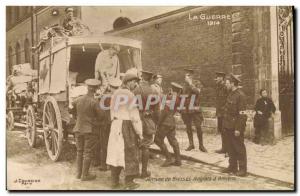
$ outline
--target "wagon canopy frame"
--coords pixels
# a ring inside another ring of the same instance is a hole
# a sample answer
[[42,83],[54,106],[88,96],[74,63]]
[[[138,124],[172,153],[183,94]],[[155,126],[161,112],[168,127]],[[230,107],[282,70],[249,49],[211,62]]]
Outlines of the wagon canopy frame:
[[39,58],[41,59],[49,55],[49,50],[51,50],[51,53],[57,52],[57,51],[62,49],[68,46],[82,45],[89,44],[101,43],[102,44],[116,44],[135,48],[140,49],[142,48],[142,42],[140,41],[128,38],[113,36],[102,35],[98,35],[96,36],[79,36],[69,37],[63,40],[66,40],[64,41],[60,41],[57,45],[53,45],[53,47],[40,53],[40,57]]

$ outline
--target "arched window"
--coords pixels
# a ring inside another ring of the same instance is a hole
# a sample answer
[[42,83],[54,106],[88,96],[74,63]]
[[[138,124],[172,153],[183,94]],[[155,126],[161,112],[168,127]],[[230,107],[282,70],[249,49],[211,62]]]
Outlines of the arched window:
[[10,75],[12,72],[13,61],[12,63],[13,60],[12,58],[13,56],[12,55],[13,51],[12,47],[9,47],[8,52],[8,71]]
[[24,45],[25,59],[25,63],[30,63],[30,58],[31,60],[30,55],[30,44],[28,39],[26,38],[25,42],[24,40]]
[[20,18],[20,11],[19,6],[15,6],[14,8],[16,19],[17,22]]
[[7,21],[8,25],[11,25],[12,23],[11,12],[11,8],[10,7],[6,7],[6,11]]
[[21,57],[20,44],[17,42],[15,50],[16,58],[16,64],[20,64],[21,62]]

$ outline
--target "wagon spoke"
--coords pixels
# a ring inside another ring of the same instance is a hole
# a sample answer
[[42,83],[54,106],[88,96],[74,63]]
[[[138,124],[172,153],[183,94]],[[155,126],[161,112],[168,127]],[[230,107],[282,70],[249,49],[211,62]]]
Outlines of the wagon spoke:
[[55,141],[54,137],[55,139],[54,132],[51,132],[51,142],[52,146],[51,150],[53,155],[55,155]]
[[48,136],[45,138],[49,141],[51,136],[51,132],[50,131],[46,131],[46,135]]
[[47,104],[46,107],[46,112],[45,112],[48,118],[49,123],[52,123],[53,121],[53,119],[51,113],[52,113],[50,108],[50,104]]
[[44,122],[48,125],[50,125],[50,119],[51,121],[49,114],[46,112],[45,112],[47,124],[46,122]]
[[56,132],[53,132],[53,136],[54,148],[54,152],[56,155],[56,153],[58,149],[58,142]]

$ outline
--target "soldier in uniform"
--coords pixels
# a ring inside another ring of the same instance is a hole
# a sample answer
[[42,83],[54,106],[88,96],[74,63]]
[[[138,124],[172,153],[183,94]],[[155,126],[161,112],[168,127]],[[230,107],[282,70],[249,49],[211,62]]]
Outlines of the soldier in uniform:
[[226,102],[228,91],[226,88],[225,83],[225,79],[224,81],[226,74],[223,72],[216,72],[216,107],[217,125],[217,129],[221,136],[221,143],[222,141],[221,149],[217,150],[216,149],[216,153],[226,153],[226,143],[224,135],[224,132],[222,124],[223,120],[223,108]]
[[238,176],[246,176],[247,172],[247,161],[246,148],[244,142],[244,133],[246,125],[247,116],[245,110],[246,110],[245,95],[242,91],[238,86],[241,81],[235,76],[231,74],[230,78],[226,80],[225,84],[230,92],[226,100],[226,103],[224,107],[224,113],[223,126],[227,143],[226,147],[229,155],[229,167],[221,171],[224,173],[234,173]]
[[97,141],[97,135],[99,131],[99,126],[98,122],[102,121],[103,117],[103,113],[97,101],[94,97],[96,90],[100,86],[100,81],[95,79],[87,79],[85,82],[88,87],[88,93],[85,95],[78,98],[72,103],[73,107],[73,111],[77,117],[76,124],[73,131],[74,131],[76,140],[77,155],[76,159],[77,167],[77,173],[76,177],[79,179],[81,178],[82,181],[92,180],[96,178],[96,175],[89,174],[89,170],[91,162],[94,157],[94,154]]
[[155,95],[155,93],[151,87],[150,82],[154,73],[147,71],[142,71],[142,79],[137,87],[134,91],[134,95],[141,96],[143,104],[143,108],[140,108],[140,115],[143,125],[143,136],[144,140],[141,142],[142,156],[142,165],[141,178],[145,178],[151,176],[151,173],[147,170],[148,166],[148,162],[150,154],[149,149],[150,145],[154,143],[154,136],[156,132],[156,123],[158,118],[159,112],[159,107],[155,106],[151,106],[148,108],[146,108],[146,102],[148,98],[148,96],[153,95],[151,96]]
[[[195,148],[193,140],[192,124],[193,122],[195,126],[197,131],[197,135],[199,143],[199,147],[200,151],[204,152],[208,152],[207,151],[203,144],[203,136],[202,132],[201,125],[203,121],[203,117],[200,105],[200,93],[202,85],[200,81],[196,80],[195,81],[192,77],[194,73],[194,70],[190,69],[183,69],[186,71],[185,78],[185,85],[183,89],[183,95],[187,96],[185,103],[185,110],[181,111],[182,121],[183,119],[185,126],[186,124],[187,133],[189,141],[189,145],[186,149],[186,151],[189,151]],[[199,107],[196,109],[189,109],[189,106],[193,96],[195,99],[194,106]]]
[[[167,167],[173,165],[177,166],[181,166],[181,162],[179,145],[177,140],[175,136],[176,135],[175,128],[175,120],[174,115],[176,111],[176,109],[180,102],[178,95],[183,92],[182,91],[183,87],[180,85],[174,82],[171,83],[172,88],[172,92],[168,95],[167,99],[167,104],[161,112],[159,118],[157,125],[158,127],[158,131],[155,136],[155,142],[160,148],[162,152],[166,157],[165,161],[162,165],[162,167]],[[173,149],[175,156],[175,161],[173,161],[171,155],[168,150],[164,142],[166,136],[168,140]],[[168,103],[172,100],[173,100],[173,96],[176,96],[176,101],[174,105],[174,108],[171,107],[172,103]]]
[[162,83],[162,76],[158,74],[154,76],[153,77],[154,83],[151,85],[152,89],[160,96],[164,95],[163,94]]

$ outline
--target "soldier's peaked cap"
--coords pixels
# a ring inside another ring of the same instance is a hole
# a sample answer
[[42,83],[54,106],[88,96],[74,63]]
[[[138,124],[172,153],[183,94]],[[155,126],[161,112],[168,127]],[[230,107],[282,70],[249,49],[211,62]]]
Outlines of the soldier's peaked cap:
[[142,72],[142,75],[151,76],[151,78],[154,74],[155,73],[148,71],[144,70],[140,71]]
[[195,72],[195,70],[187,68],[183,68],[185,69],[183,70],[190,74],[194,74]]
[[171,82],[171,86],[173,90],[180,90],[184,88],[179,84],[174,82]]
[[225,77],[226,75],[226,73],[222,72],[216,72],[214,73],[218,76]]
[[73,13],[74,9],[72,7],[69,7],[65,8],[65,11],[66,13],[72,11]]
[[230,74],[230,77],[231,81],[235,81],[239,83],[241,83],[241,80],[238,78],[239,77],[233,74]]
[[89,86],[99,86],[101,83],[102,82],[96,79],[87,79],[86,81],[85,79],[85,84]]
[[155,79],[160,78],[162,78],[162,75],[158,74],[156,74],[152,77]]

